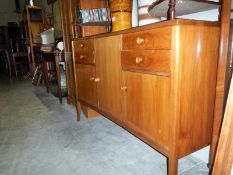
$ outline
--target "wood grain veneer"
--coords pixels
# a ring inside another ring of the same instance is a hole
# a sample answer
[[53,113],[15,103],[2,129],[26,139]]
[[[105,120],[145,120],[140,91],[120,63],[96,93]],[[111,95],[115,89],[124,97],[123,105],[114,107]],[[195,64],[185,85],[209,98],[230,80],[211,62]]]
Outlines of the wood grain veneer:
[[[218,23],[210,22],[200,22],[189,20],[176,20],[168,22],[160,23],[115,33],[83,38],[79,40],[74,40],[73,44],[78,41],[94,39],[94,46],[96,65],[89,67],[86,74],[84,70],[80,76],[78,71],[76,72],[77,84],[87,75],[94,73],[93,67],[95,68],[95,81],[97,85],[97,106],[92,104],[91,99],[81,99],[86,105],[96,110],[134,134],[160,152],[168,157],[168,171],[169,175],[173,175],[177,174],[178,168],[178,159],[210,144],[211,139],[214,109],[214,101],[217,72],[218,56],[219,27]],[[145,34],[144,42],[144,46],[138,46],[137,39],[142,33]],[[147,37],[153,34],[159,37],[164,31],[168,36],[161,36],[159,40],[154,37]],[[83,68],[89,66],[76,64],[76,69],[81,71]],[[138,54],[145,59],[140,60],[135,64]],[[163,72],[163,74],[151,74],[150,70],[154,71]],[[89,82],[85,86],[85,80],[82,85],[89,91]],[[81,91],[78,91],[78,96],[82,96]]]
[[74,41],[73,48],[74,46],[75,63],[86,64],[95,64],[94,53],[94,40],[92,39],[88,39],[90,40],[82,40],[75,42]]
[[228,46],[229,42],[230,20],[230,15],[231,1],[229,0],[223,0],[222,3],[221,12],[222,10],[221,17],[221,29],[220,40],[218,68],[216,89],[215,102],[214,121],[213,128],[212,142],[211,147],[209,165],[211,167],[213,163],[219,138],[220,132],[224,111],[224,102],[225,84],[226,78],[227,60]]
[[124,50],[131,49],[170,49],[171,45],[171,28],[169,27],[165,28],[160,28],[151,30],[141,31],[134,33],[123,34],[122,39],[123,43],[122,46]]
[[230,175],[233,170],[232,171],[233,163],[233,136],[232,134],[233,122],[233,82],[231,79],[231,85],[227,101],[226,110],[224,116],[223,123],[221,128],[221,132],[219,142],[217,149],[216,156],[214,163],[212,174],[215,175]]
[[64,48],[65,58],[66,75],[67,87],[68,96],[67,99],[67,103],[77,104],[76,103],[76,96],[75,98],[76,93],[75,90],[74,65],[72,57],[72,50],[71,43],[72,37],[74,30],[72,23],[73,24],[74,11],[73,1],[69,0],[65,1],[61,0],[59,0],[59,4],[60,10],[61,19],[63,35]]
[[121,36],[110,36],[112,37],[108,37],[100,38],[95,40],[96,63],[96,77],[101,80],[97,83],[98,98],[99,100],[99,108],[107,112],[108,113],[112,114],[113,117],[116,117],[121,119],[122,114],[121,97],[121,63],[120,56],[121,44],[120,46],[121,40]]
[[169,76],[170,74],[170,51],[164,50],[142,50],[136,51],[132,50],[128,50],[126,51],[122,51],[121,54],[122,69],[124,70],[141,72],[155,74],[160,75],[164,75]]
[[78,82],[77,83],[77,89],[79,93],[78,98],[79,99],[86,101],[87,101],[94,106],[97,106],[97,98],[96,87],[96,83],[94,82],[95,74],[95,67],[91,65],[76,64],[77,68],[76,73]]

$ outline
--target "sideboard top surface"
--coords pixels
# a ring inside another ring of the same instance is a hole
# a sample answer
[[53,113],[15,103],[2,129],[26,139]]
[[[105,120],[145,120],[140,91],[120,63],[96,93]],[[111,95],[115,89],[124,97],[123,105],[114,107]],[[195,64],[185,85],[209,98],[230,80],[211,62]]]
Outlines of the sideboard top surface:
[[155,23],[142,26],[134,27],[133,27],[129,29],[113,32],[106,33],[90,36],[85,37],[81,38],[74,38],[73,40],[85,39],[92,38],[97,38],[111,36],[122,34],[130,33],[135,32],[147,30],[155,28],[159,28],[172,26],[181,25],[187,25],[204,26],[216,26],[216,27],[220,26],[220,23],[216,21],[217,22],[209,21],[194,20],[186,19],[175,19],[173,20],[169,20]]

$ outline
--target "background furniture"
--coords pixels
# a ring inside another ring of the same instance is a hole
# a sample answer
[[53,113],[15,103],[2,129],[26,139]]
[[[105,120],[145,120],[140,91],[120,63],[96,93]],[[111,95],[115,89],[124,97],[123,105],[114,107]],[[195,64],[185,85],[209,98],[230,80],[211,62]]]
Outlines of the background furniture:
[[35,50],[36,49],[38,50],[40,47],[41,40],[40,39],[40,34],[42,30],[43,25],[43,11],[41,7],[36,6],[32,6],[26,5],[23,14],[23,18],[25,26],[26,40],[29,48],[30,66],[30,70],[32,75],[35,70],[35,66],[40,63],[38,62],[39,57],[36,57]]
[[[76,16],[76,20],[74,24],[72,25],[78,25],[80,28],[80,30],[78,31],[82,32],[77,34],[77,35],[82,37],[89,36],[101,33],[106,33],[108,29],[109,23],[102,22],[94,23],[83,24],[78,22],[77,18],[79,18],[79,16]],[[109,7],[108,0],[77,0],[77,4],[76,8],[77,14],[79,14],[78,11],[82,9],[87,9],[104,8]]]
[[29,61],[27,49],[26,40],[24,39],[17,38],[15,41],[15,49],[13,46],[13,40],[10,41],[12,50],[12,60],[15,73],[16,77],[18,76],[18,72],[19,72],[23,75],[29,71]]
[[8,28],[5,26],[0,26],[0,70],[8,71],[11,78],[11,64],[7,49],[8,47],[8,36],[7,38],[8,34],[7,35]]
[[53,50],[50,52],[46,52],[42,50],[41,52],[42,54],[42,69],[44,80],[45,85],[48,93],[49,92],[51,91],[51,82],[54,77],[57,85],[58,93],[59,100],[61,104],[62,102],[62,97],[61,80],[61,68],[60,63],[63,62],[63,63],[65,62],[64,57],[64,53],[59,51],[55,51]]
[[0,58],[1,60],[0,61],[4,62],[6,70],[7,70],[11,80],[12,72],[11,63],[9,55],[8,50],[4,48],[0,48]]
[[66,0],[68,1],[59,0],[59,4],[60,8],[62,25],[63,32],[64,48],[65,59],[66,71],[67,82],[68,94],[67,102],[70,103],[76,104],[75,90],[74,73],[74,65],[72,57],[72,49],[71,44],[72,38],[74,38],[91,35],[106,32],[106,26],[95,26],[95,24],[94,24],[90,26],[86,26],[79,24],[77,24],[78,18],[77,14],[79,9],[91,8],[95,8],[106,7],[108,1],[104,0]]
[[75,104],[75,88],[74,75],[73,64],[72,55],[71,40],[74,35],[75,35],[73,23],[75,19],[75,14],[76,16],[74,9],[75,9],[75,5],[73,0],[66,0],[68,1],[59,0],[59,4],[60,8],[62,25],[63,36],[64,48],[65,64],[66,70],[67,90],[68,94],[67,101],[69,103]]
[[[75,75],[77,102],[77,109],[80,110],[79,103],[80,102],[102,114],[120,125],[144,141],[163,154],[168,157],[168,173],[171,175],[177,174],[178,164],[178,159],[202,148],[210,144],[211,140],[214,106],[214,99],[217,71],[219,32],[219,23],[190,20],[172,20],[170,21],[134,28],[116,33],[112,33],[77,39],[73,41],[73,61],[75,64]],[[77,116],[77,121],[81,117]]]

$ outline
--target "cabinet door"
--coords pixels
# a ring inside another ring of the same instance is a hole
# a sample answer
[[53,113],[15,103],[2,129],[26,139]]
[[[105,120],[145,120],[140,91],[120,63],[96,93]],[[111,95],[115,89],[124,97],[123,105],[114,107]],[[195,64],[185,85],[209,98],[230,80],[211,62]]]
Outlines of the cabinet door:
[[124,108],[124,113],[126,125],[131,129],[137,134],[147,140],[160,146],[167,146],[169,139],[169,120],[173,120],[169,118],[169,109],[170,105],[169,101],[170,91],[170,78],[168,77],[158,76],[152,75],[133,72],[123,71],[123,81],[127,89],[125,89],[124,96],[125,103]]
[[121,67],[120,52],[121,40],[120,36],[113,36],[109,37],[99,38],[95,40],[96,62],[96,77],[99,78],[99,82],[97,84],[99,104],[99,108],[104,111],[110,114],[118,119],[120,119],[121,115],[121,93],[122,93],[120,88],[121,86]]
[[78,64],[75,66],[77,66],[76,70],[78,71],[76,73],[77,77],[77,81],[78,95],[78,99],[81,100],[82,100],[94,106],[97,106],[97,98],[96,89],[95,76],[95,67],[91,65],[86,65]]

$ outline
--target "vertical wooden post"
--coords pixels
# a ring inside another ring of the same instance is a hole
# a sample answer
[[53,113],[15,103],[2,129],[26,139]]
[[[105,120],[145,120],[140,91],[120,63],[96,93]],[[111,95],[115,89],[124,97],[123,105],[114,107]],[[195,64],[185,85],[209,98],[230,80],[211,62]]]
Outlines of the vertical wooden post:
[[169,0],[169,6],[168,13],[168,17],[167,15],[168,20],[172,20],[175,19],[176,15],[175,14],[176,11],[175,10],[176,0]]
[[232,136],[233,121],[233,81],[231,81],[231,85],[227,101],[226,111],[225,111],[223,123],[220,138],[219,143],[217,148],[216,157],[214,163],[212,174],[215,175],[220,175],[231,174],[232,165],[233,161],[233,134]]
[[64,46],[65,60],[66,72],[67,86],[68,94],[67,103],[71,103],[75,104],[75,89],[74,76],[73,69],[72,50],[71,43],[72,39],[72,36],[74,36],[73,23],[73,19],[75,15],[73,9],[74,11],[73,3],[74,1],[73,0],[69,0],[63,1],[64,0],[59,0],[60,9],[62,24],[63,36]]
[[214,118],[213,129],[212,140],[210,154],[209,166],[212,166],[214,159],[218,142],[223,115],[224,111],[224,99],[225,83],[226,75],[227,61],[228,45],[230,26],[230,15],[231,1],[229,0],[224,0],[223,2],[222,0],[221,17],[221,30],[220,37],[219,58],[218,63],[217,84],[216,88],[215,105]]

